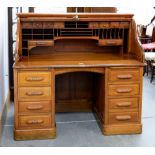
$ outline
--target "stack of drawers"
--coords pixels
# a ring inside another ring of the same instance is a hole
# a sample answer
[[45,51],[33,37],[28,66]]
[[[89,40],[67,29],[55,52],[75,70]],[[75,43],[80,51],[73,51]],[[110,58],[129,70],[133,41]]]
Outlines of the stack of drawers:
[[104,134],[108,135],[113,134],[117,134],[140,133],[141,131],[141,102],[142,78],[141,80],[142,74],[142,69],[140,68],[108,68],[107,71],[107,79],[106,77],[107,83],[107,95],[106,102],[105,119],[105,123]]
[[[49,136],[49,135],[46,136],[45,131],[55,127],[54,118],[54,110],[52,100],[52,96],[51,91],[52,93],[51,83],[52,79],[51,75],[51,71],[20,71],[18,72],[17,73],[17,102],[16,101],[17,106],[15,106],[15,110],[17,113],[15,119],[16,117],[16,131],[23,132],[23,137],[18,137],[18,134],[16,134],[15,139],[29,139],[38,138],[40,139],[43,135],[43,138],[49,138],[54,135]],[[40,136],[38,136],[38,131],[40,134]]]

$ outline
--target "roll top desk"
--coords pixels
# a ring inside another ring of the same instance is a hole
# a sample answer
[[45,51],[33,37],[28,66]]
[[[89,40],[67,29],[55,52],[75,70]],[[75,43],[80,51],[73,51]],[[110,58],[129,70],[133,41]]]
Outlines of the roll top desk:
[[56,134],[55,112],[74,112],[93,111],[99,121],[99,123],[102,133],[106,135],[121,134],[132,134],[141,133],[142,129],[141,117],[142,101],[142,81],[143,59],[144,61],[143,51],[137,39],[135,22],[132,14],[18,14],[17,31],[17,43],[14,68],[14,93],[15,113],[14,136],[15,140],[34,139],[38,139],[55,138]]

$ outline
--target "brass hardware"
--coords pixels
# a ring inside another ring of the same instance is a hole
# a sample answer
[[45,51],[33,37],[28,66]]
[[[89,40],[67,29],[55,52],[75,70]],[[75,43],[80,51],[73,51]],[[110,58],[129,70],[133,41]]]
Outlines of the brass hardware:
[[75,15],[74,17],[73,15],[73,20],[78,21],[81,19],[77,16],[79,15]]

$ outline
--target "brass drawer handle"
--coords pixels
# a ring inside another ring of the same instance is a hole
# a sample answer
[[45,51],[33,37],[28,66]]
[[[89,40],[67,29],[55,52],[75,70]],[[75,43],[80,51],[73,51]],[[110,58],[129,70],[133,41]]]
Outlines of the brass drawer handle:
[[43,109],[43,106],[41,105],[30,105],[26,108],[29,110],[38,110]]
[[41,120],[29,120],[28,119],[27,124],[41,124],[45,121]]
[[124,75],[117,75],[117,78],[120,79],[131,79],[132,77],[132,75],[131,74],[128,74]]
[[132,89],[131,88],[127,88],[123,89],[122,88],[118,88],[116,91],[118,92],[116,93],[128,93],[132,91]]
[[130,120],[131,118],[131,116],[129,115],[125,115],[121,116],[117,116],[116,117],[115,116],[116,120],[121,121]]
[[26,81],[41,81],[45,78],[41,77],[28,77],[27,76]]
[[121,103],[120,103],[115,104],[119,107],[127,107],[131,106],[131,102],[123,102]]
[[29,96],[39,96],[43,95],[43,92],[41,91],[37,92],[33,91],[34,92],[26,92],[26,95]]

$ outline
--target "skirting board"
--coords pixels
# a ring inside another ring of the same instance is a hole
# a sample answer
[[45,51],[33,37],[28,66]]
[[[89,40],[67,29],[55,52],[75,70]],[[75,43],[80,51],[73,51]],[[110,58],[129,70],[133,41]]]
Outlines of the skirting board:
[[102,128],[102,133],[105,135],[112,135],[127,134],[138,134],[142,133],[142,124],[128,124],[126,125],[105,125],[103,129]]
[[7,117],[7,113],[10,106],[10,92],[9,90],[7,97],[3,106],[2,114],[1,112],[0,115],[0,137],[1,137],[3,130],[4,125]]
[[52,128],[42,129],[36,129],[30,130],[32,129],[28,130],[18,130],[14,129],[14,139],[17,140],[26,140],[41,139],[51,139],[56,138],[56,127]]

